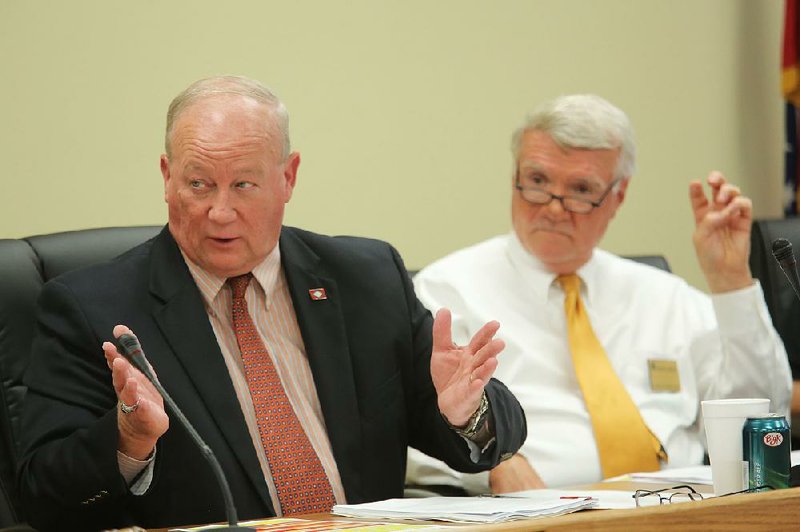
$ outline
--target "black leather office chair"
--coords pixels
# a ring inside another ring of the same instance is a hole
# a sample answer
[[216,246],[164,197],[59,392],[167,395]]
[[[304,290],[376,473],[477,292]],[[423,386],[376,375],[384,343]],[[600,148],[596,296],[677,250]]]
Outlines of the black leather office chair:
[[624,257],[626,258],[661,269],[668,272],[671,272],[671,269],[667,260],[663,255],[633,255]]
[[[783,340],[795,380],[800,380],[800,304],[791,286],[772,255],[772,241],[781,237],[787,239],[796,246],[800,246],[800,218],[788,218],[786,219],[764,219],[754,220],[751,235],[751,245],[750,266],[754,277],[760,281],[774,326]],[[795,255],[798,255],[798,248],[795,248]]]
[[[778,238],[786,238],[794,245],[800,246],[800,218],[788,218],[784,219],[754,219],[751,234],[751,246],[750,265],[753,276],[760,281],[774,326],[784,343],[789,359],[793,380],[800,380],[800,303],[785,275],[780,268],[772,253],[772,242]],[[792,412],[792,449],[800,448],[800,412]],[[794,469],[791,485],[800,485],[800,471]],[[798,248],[795,248],[795,256],[798,256]]]
[[34,328],[36,300],[43,284],[51,278],[73,269],[110,259],[157,234],[161,226],[141,226],[79,230],[17,239],[0,239],[0,399],[2,403],[0,407],[0,527],[8,527],[21,521],[24,516],[19,515],[15,480],[18,455],[17,440],[22,401],[25,393],[22,377],[26,367]]

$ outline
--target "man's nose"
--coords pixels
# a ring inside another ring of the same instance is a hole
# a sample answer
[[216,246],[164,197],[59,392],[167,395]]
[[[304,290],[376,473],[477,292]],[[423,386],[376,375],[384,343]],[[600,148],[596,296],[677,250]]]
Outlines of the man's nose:
[[557,197],[553,196],[551,200],[547,206],[548,213],[554,216],[562,216],[568,213],[564,206],[562,198]]
[[236,211],[232,202],[232,199],[228,193],[220,190],[213,198],[208,214],[210,220],[216,223],[231,223],[236,217]]

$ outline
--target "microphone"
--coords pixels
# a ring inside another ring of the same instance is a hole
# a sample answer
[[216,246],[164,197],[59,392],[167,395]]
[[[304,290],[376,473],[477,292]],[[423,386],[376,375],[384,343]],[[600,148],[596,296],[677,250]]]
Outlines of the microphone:
[[800,276],[798,276],[797,263],[793,251],[791,242],[784,238],[777,238],[772,243],[772,252],[781,269],[791,285],[798,298],[800,298]]
[[209,463],[218,483],[223,495],[228,526],[219,528],[223,530],[255,531],[254,528],[238,526],[238,517],[229,485],[222,469],[216,457],[211,449],[203,440],[174,401],[162,386],[153,372],[137,338],[130,334],[122,334],[116,341],[117,350],[138,370],[151,382],[161,396],[173,415],[186,430],[203,455]]

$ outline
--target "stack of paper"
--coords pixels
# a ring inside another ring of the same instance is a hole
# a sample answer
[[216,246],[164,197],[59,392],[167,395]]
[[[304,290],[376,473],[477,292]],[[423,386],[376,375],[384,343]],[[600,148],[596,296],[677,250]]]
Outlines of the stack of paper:
[[494,523],[518,519],[560,515],[592,507],[595,501],[589,498],[573,499],[562,499],[550,493],[526,497],[437,497],[406,499],[393,499],[370,503],[347,505],[334,505],[332,513],[343,516],[365,518],[382,518],[432,520],[463,522]]
[[630,474],[630,479],[635,482],[648,482],[663,483],[686,484],[712,485],[711,469],[710,466],[701,466],[703,465],[678,468],[667,468],[659,471],[638,473],[634,473]]
[[536,496],[540,494],[551,494],[554,498],[567,499],[582,499],[591,498],[595,503],[591,508],[596,510],[607,509],[631,509],[636,508],[636,502],[633,496],[633,491],[629,490],[576,490],[554,489],[538,489],[515,492],[507,494],[507,496],[514,497],[527,497]]
[[[240,522],[238,526],[252,528],[259,532],[328,532],[335,531],[358,532],[428,532],[436,530],[442,530],[444,526],[425,524],[402,524],[371,522],[360,522],[337,520],[313,520],[293,518],[269,518]],[[170,529],[170,532],[185,532],[202,531],[229,528],[224,524],[211,525],[187,528]]]

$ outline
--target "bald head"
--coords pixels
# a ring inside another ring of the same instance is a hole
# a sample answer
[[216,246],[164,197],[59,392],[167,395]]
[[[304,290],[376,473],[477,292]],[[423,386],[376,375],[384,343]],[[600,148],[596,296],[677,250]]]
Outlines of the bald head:
[[282,144],[280,151],[283,159],[287,158],[291,150],[289,134],[289,118],[286,108],[276,95],[258,81],[239,76],[217,76],[196,81],[175,97],[169,107],[167,115],[165,141],[165,148],[167,156],[171,156],[174,130],[176,124],[184,113],[196,103],[209,98],[219,97],[228,95],[245,97],[251,99],[255,103],[264,105],[268,111],[264,125],[265,131],[277,130]]

